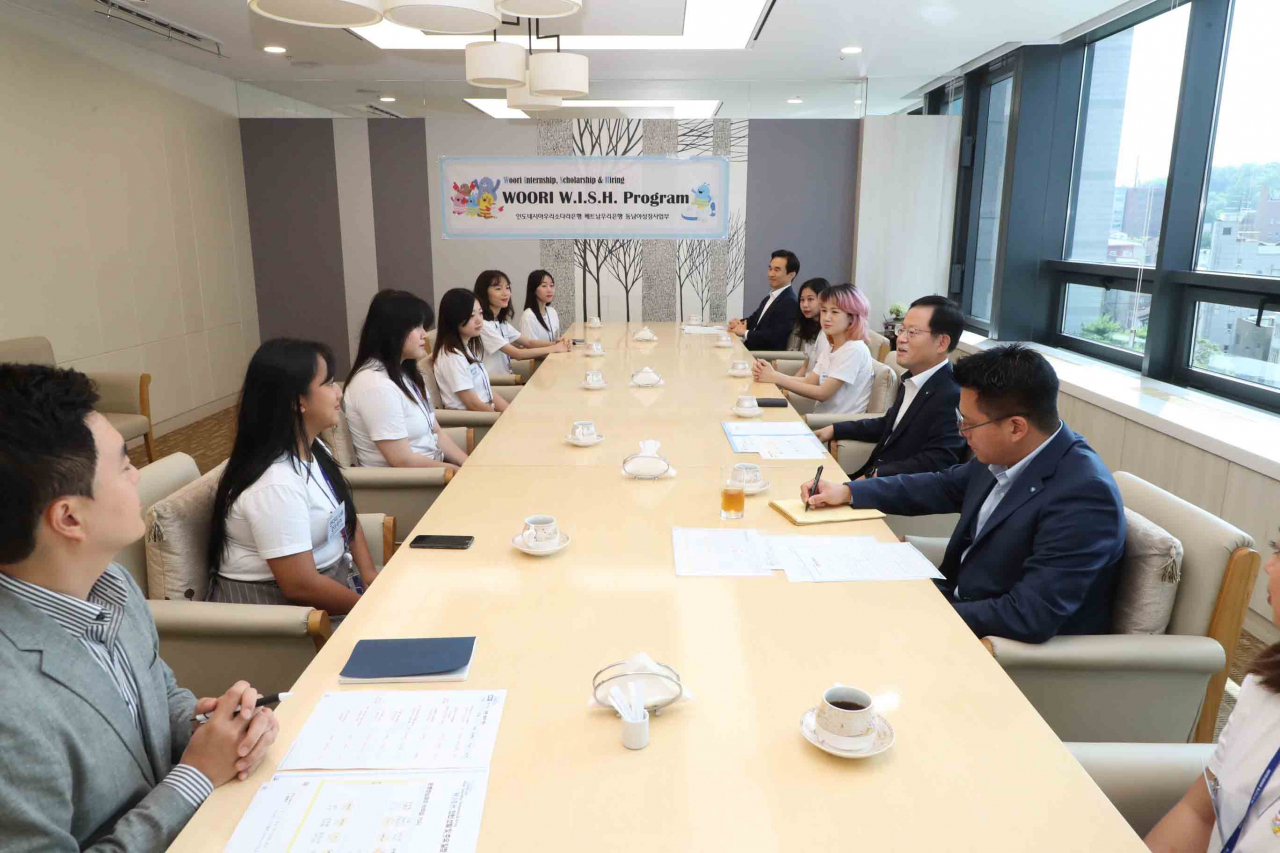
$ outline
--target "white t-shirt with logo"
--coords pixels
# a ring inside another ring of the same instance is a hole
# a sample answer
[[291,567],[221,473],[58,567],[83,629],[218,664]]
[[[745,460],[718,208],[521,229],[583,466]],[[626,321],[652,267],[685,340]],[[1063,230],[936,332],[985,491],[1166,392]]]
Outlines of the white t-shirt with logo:
[[391,379],[381,362],[372,361],[363,366],[344,389],[344,403],[349,429],[359,465],[367,467],[390,467],[375,442],[387,440],[408,439],[412,452],[437,461],[443,461],[443,453],[438,446],[435,417],[429,401],[406,379],[411,396],[407,396]]
[[479,337],[485,353],[483,360],[485,367],[491,375],[512,374],[511,358],[501,351],[502,347],[517,341],[521,336],[519,331],[509,322],[493,320],[484,322]]
[[261,477],[240,494],[231,507],[226,520],[226,549],[218,574],[232,580],[256,582],[275,579],[266,560],[311,551],[317,569],[327,568],[343,556],[345,546],[340,529],[331,536],[331,521],[336,513],[346,509],[337,499],[317,461],[294,460],[285,454],[270,466]]
[[551,343],[559,339],[561,333],[558,315],[554,307],[547,305],[545,309],[545,317],[550,328],[549,330],[543,326],[535,315],[533,308],[526,308],[523,313],[522,318],[523,336],[526,338]]
[[847,341],[838,350],[832,351],[830,346],[820,352],[814,365],[809,366],[811,371],[818,374],[820,384],[830,377],[838,378],[842,384],[829,399],[817,403],[813,410],[815,414],[831,413],[858,414],[865,412],[868,404],[874,375],[872,364],[873,360],[868,348],[863,341]]
[[463,410],[467,408],[457,394],[461,391],[474,391],[482,402],[492,403],[493,397],[488,374],[482,362],[471,361],[461,353],[442,350],[435,358],[433,368],[443,405],[448,409]]
[[[1220,853],[1223,839],[1228,838],[1239,824],[1259,779],[1280,746],[1280,697],[1262,685],[1259,676],[1251,674],[1244,679],[1240,695],[1207,765],[1220,784],[1216,807],[1222,825],[1211,830],[1207,853]],[[1276,772],[1249,813],[1236,847],[1238,853],[1257,853],[1261,851],[1280,851],[1280,772]]]
[[830,352],[830,343],[825,333],[820,331],[812,342],[803,343],[800,350],[805,354],[809,371],[814,371],[819,357],[825,352]]

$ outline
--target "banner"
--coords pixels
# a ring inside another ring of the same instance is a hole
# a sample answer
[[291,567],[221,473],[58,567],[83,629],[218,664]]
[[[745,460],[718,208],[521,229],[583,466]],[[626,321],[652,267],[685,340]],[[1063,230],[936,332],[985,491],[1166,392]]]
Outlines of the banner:
[[439,163],[442,234],[445,239],[726,239],[729,234],[729,159],[725,157],[598,157],[552,156],[507,158],[441,157]]

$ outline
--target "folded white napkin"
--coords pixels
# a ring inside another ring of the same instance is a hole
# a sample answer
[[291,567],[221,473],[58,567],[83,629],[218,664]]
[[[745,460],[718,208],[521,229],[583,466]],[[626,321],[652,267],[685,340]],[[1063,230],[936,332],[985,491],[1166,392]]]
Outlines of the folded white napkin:
[[657,340],[657,336],[652,330],[647,327],[643,327],[643,328],[634,334],[634,340],[647,341]]
[[[659,458],[660,441],[650,439],[640,441],[640,452],[636,455],[641,458],[646,457]],[[676,476],[676,470],[672,467],[668,467],[668,470],[657,478],[672,478]],[[639,478],[635,475],[627,471],[624,462],[623,475],[630,478]]]
[[650,368],[645,367],[638,371],[636,375],[638,375],[647,372],[657,377],[658,381],[647,385],[637,382],[633,376],[630,384],[634,387],[657,387],[665,384],[660,376]]
[[[650,706],[656,702],[664,702],[675,696],[680,690],[665,678],[650,677],[644,679],[644,687],[645,705]],[[640,652],[633,655],[622,669],[628,674],[647,675],[663,674],[669,677],[669,673],[657,664],[647,653]],[[695,699],[694,695],[687,685],[683,685],[683,694],[674,704],[680,704]],[[613,710],[610,705],[598,702],[593,694],[588,701],[588,707],[601,707]],[[611,683],[615,685],[621,684],[623,692],[626,693],[626,678]]]

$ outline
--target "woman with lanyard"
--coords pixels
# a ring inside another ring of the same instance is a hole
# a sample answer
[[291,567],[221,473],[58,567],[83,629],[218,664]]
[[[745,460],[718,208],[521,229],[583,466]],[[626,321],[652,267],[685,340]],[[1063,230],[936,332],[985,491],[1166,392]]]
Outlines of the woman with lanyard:
[[482,361],[490,376],[513,373],[512,359],[523,360],[542,358],[553,353],[570,352],[572,348],[571,338],[563,334],[555,342],[548,343],[525,336],[511,323],[515,315],[509,278],[501,270],[484,270],[476,279],[473,292],[481,306],[483,322],[478,340],[483,353]]
[[449,409],[485,412],[502,412],[509,406],[505,398],[494,394],[488,373],[483,362],[483,348],[479,340],[484,321],[480,302],[471,291],[455,288],[446,292],[440,302],[440,322],[432,357],[433,373],[440,391],[443,406]]
[[377,574],[356,515],[349,487],[319,434],[337,424],[342,393],[335,383],[333,352],[323,343],[279,338],[263,343],[250,361],[241,393],[235,444],[217,487],[206,559],[214,582],[209,599],[220,602],[309,605],[327,611],[336,620],[350,611]]
[[443,467],[456,469],[467,459],[466,453],[441,430],[432,409],[417,361],[426,356],[426,331],[435,322],[431,305],[411,293],[384,289],[373,298],[364,323],[353,367],[344,390],[344,405],[359,466],[370,467]]
[[[1150,831],[1145,840],[1150,850],[1172,853],[1251,853],[1280,850],[1280,777],[1274,776],[1280,765],[1280,644],[1273,644],[1258,655],[1244,681],[1236,705],[1209,760],[1203,777],[1193,784],[1175,807]],[[1280,553],[1274,540],[1270,545],[1275,552],[1263,567],[1268,577],[1268,600],[1273,610],[1273,618],[1280,622]]]

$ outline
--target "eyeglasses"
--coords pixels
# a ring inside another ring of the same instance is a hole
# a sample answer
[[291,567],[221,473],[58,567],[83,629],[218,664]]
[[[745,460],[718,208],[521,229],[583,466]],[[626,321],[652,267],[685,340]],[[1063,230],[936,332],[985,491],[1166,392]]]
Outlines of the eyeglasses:
[[927,334],[931,336],[936,335],[931,330],[927,329],[908,327],[900,324],[895,327],[895,335],[900,338],[904,338],[910,340],[920,335]]
[[1013,413],[984,422],[972,425],[966,425],[963,415],[957,409],[956,414],[958,431],[963,435],[983,426],[1000,422],[1013,417],[1026,417],[1026,413]]

